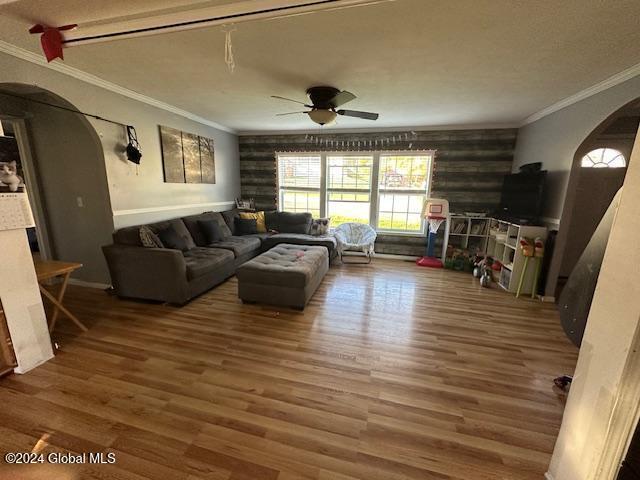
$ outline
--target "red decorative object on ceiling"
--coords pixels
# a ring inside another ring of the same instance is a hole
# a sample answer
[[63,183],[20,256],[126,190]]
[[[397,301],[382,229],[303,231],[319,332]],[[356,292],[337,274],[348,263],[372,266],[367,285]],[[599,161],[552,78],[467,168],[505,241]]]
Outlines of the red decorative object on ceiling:
[[41,34],[41,45],[47,61],[50,62],[57,58],[63,59],[63,35],[59,32],[73,29],[78,26],[75,24],[71,24],[58,27],[50,27],[46,25],[36,24],[28,30],[32,34]]

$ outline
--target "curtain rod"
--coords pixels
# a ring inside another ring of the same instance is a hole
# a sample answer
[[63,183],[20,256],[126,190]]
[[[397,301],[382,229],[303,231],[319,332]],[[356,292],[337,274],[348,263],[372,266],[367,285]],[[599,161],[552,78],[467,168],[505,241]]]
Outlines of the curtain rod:
[[[129,30],[118,32],[76,38],[67,40],[63,40],[63,44],[71,44],[79,42],[103,39],[151,32],[190,26],[214,22],[227,21],[252,16],[286,11],[300,8],[300,4],[287,6],[268,8],[255,11],[225,15],[203,19],[180,22],[170,24]],[[322,5],[327,4],[336,3],[340,0],[319,0],[303,4],[304,7]]]
[[112,120],[96,115],[88,113],[75,109],[38,100],[8,92],[0,91],[0,95],[8,96],[43,105],[63,110],[70,112],[75,113],[94,118],[98,120],[118,125],[124,127],[128,127],[128,125],[117,121]]

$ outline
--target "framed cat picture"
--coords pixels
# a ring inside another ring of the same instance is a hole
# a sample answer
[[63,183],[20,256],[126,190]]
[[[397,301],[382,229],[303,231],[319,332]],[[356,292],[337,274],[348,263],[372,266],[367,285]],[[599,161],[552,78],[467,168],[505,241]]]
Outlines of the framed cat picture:
[[19,193],[24,192],[25,185],[21,177],[18,173],[18,166],[16,161],[13,160],[8,162],[4,162],[0,161],[0,193]]

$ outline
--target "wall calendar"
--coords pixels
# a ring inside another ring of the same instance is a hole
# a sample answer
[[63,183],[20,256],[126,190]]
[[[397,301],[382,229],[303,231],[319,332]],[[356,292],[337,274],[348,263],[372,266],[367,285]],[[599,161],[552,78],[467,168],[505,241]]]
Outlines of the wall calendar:
[[25,191],[13,193],[0,193],[0,231],[33,227],[35,226],[33,216],[27,195]]

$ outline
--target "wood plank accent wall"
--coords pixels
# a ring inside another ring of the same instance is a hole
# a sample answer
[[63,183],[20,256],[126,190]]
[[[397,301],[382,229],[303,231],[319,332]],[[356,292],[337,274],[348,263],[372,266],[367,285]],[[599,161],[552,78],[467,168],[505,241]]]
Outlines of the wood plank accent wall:
[[[312,141],[304,134],[256,135],[241,136],[239,140],[242,198],[255,198],[257,208],[261,210],[277,209],[276,152],[333,151],[348,151],[369,150],[369,142],[378,141],[378,147],[371,150],[436,150],[431,193],[434,197],[448,198],[452,212],[475,211],[491,211],[498,206],[503,176],[511,172],[517,129],[481,129],[475,130],[455,130],[400,132],[314,134]],[[422,236],[388,235],[379,235],[376,245],[376,252],[417,256],[424,254],[425,240]],[[390,141],[380,148],[381,140],[396,137],[396,142]],[[327,147],[327,142],[337,143],[340,147]],[[323,139],[321,144],[316,142],[315,137]]]

